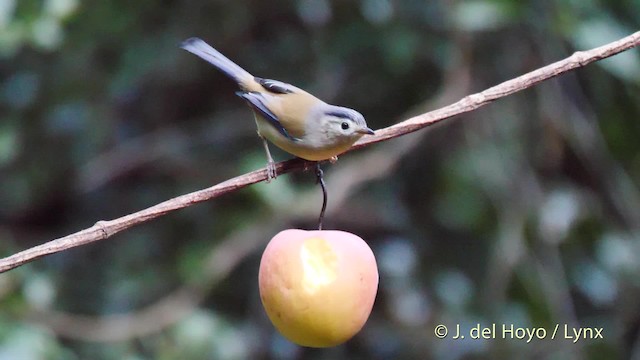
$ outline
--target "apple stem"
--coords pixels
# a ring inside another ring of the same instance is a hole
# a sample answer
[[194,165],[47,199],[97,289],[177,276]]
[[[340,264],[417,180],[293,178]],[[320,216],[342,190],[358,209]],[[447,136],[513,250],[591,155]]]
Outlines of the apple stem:
[[317,183],[319,183],[321,187],[323,194],[323,202],[318,222],[318,230],[322,230],[322,228],[323,220],[327,204],[328,197],[326,187],[323,176],[323,172],[320,166],[320,162],[316,162],[316,171]]

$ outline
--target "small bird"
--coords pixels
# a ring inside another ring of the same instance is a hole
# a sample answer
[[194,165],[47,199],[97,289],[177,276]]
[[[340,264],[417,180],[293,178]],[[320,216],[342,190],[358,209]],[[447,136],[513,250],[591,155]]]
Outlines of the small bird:
[[329,104],[301,89],[280,81],[255,77],[199,38],[190,38],[181,43],[181,48],[194,54],[213,65],[237,83],[240,89],[236,94],[245,100],[253,110],[258,134],[262,140],[267,158],[268,181],[277,176],[274,162],[269,150],[267,140],[289,153],[306,160],[317,161],[331,159],[345,151],[365,134],[373,135],[374,131],[368,127],[364,118],[360,113],[352,109]]

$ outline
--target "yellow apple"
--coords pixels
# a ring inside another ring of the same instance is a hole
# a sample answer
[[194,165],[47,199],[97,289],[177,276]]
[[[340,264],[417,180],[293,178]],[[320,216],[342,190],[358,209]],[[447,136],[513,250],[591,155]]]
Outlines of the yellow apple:
[[353,234],[341,231],[307,231],[295,229],[287,229],[278,234],[268,243],[261,260],[259,274],[259,286],[262,303],[270,320],[280,333],[293,342],[303,346],[314,347],[327,347],[339,345],[354,336],[363,326],[370,315],[377,291],[378,283],[378,273],[374,254],[364,240]]

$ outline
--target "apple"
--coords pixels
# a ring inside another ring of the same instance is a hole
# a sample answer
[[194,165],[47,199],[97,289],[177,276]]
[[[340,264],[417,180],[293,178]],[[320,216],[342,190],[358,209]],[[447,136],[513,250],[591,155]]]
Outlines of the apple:
[[329,347],[338,345],[348,340],[361,330],[369,316],[373,306],[377,291],[379,277],[374,254],[366,242],[356,235],[342,231],[308,231],[296,229],[288,229],[277,234],[268,244],[262,256],[259,273],[259,287],[262,303],[269,318],[278,331],[292,342],[309,347]]

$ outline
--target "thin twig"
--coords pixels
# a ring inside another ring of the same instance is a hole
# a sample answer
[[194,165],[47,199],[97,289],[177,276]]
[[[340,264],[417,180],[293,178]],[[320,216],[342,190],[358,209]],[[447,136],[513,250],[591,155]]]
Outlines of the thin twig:
[[[91,227],[75,233],[25,250],[0,260],[0,273],[4,272],[41,257],[97,241],[106,239],[124,230],[166,214],[225,194],[265,180],[267,176],[267,169],[263,168],[228,180],[211,187],[176,197],[140,211],[109,221],[99,221]],[[310,162],[299,159],[284,161],[276,164],[276,171],[280,174],[287,173],[312,166],[316,162]]]
[[[533,86],[543,81],[635,47],[640,44],[640,31],[621,39],[591,50],[576,52],[567,58],[507,81],[476,94],[470,95],[451,105],[409,119],[389,127],[377,130],[375,136],[367,136],[353,146],[350,151],[407,134],[413,132],[454,116],[469,112],[496,100]],[[179,209],[220,196],[258,182],[266,180],[267,176],[266,169],[261,169],[226,181],[212,187],[177,197],[140,211],[110,221],[99,221],[92,227],[23,251],[0,260],[0,273],[4,272],[41,257],[93,242],[106,239],[121,231]],[[276,163],[277,174],[281,174],[304,168],[314,164],[298,159]]]
[[316,166],[316,173],[317,181],[321,188],[323,195],[323,200],[321,209],[318,221],[318,230],[323,230],[323,221],[326,210],[328,198],[326,186],[324,179],[323,171],[321,168],[321,163],[317,161]]

